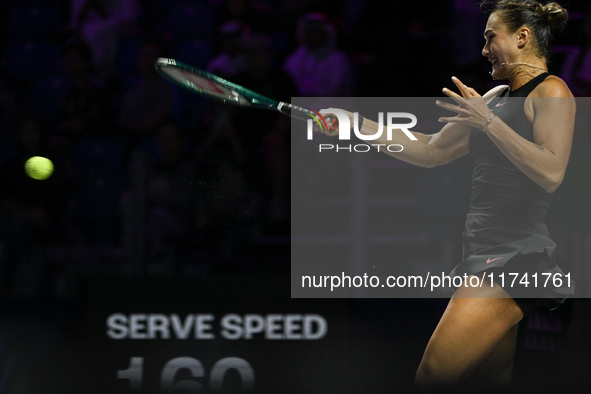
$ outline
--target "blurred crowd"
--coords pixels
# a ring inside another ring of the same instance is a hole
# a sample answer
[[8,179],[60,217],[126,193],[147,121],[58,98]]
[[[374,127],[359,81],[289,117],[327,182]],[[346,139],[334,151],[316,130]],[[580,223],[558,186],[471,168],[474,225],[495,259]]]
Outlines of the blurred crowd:
[[[163,269],[178,273],[179,261],[233,262],[247,250],[234,247],[284,240],[289,236],[289,139],[290,119],[270,112],[223,106],[174,87],[156,73],[153,66],[158,57],[170,57],[206,70],[271,98],[287,101],[294,96],[436,96],[454,74],[481,93],[488,87],[489,65],[481,55],[486,18],[472,0],[389,2],[366,0],[42,0],[8,0],[0,3],[0,68],[0,278],[3,289],[9,289],[19,262],[47,252],[46,245],[88,246],[121,251],[112,258],[124,260],[141,244],[145,261],[163,264]],[[591,95],[591,18],[582,1],[570,3],[571,23],[567,32],[558,40],[551,72],[565,78],[579,97]],[[56,173],[46,181],[31,180],[23,171],[24,161],[35,154],[52,159]],[[71,253],[54,247],[53,260],[68,260]],[[139,232],[144,242],[136,243]]]

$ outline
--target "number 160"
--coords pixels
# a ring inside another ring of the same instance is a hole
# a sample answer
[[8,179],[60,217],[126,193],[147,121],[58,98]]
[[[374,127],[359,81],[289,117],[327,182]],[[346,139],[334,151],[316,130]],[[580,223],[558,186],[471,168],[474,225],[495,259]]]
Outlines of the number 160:
[[[195,380],[182,380],[175,382],[175,377],[178,371],[182,369],[189,370],[193,378],[204,377],[205,373],[204,367],[200,361],[196,359],[188,357],[180,357],[169,360],[162,369],[161,378],[161,389],[166,392],[181,389],[188,390],[192,392],[204,392],[204,386]],[[241,391],[248,392],[254,390],[254,372],[252,367],[246,360],[235,357],[227,357],[218,361],[213,365],[210,376],[210,390],[222,392],[224,378],[227,371],[234,368],[239,374],[241,378]],[[117,371],[117,379],[129,379],[129,387],[131,391],[138,391],[142,389],[144,357],[131,357],[128,369]]]

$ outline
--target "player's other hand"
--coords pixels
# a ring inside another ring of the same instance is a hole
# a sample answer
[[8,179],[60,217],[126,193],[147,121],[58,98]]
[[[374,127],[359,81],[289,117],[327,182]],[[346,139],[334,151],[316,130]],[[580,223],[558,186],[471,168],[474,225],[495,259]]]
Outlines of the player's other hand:
[[466,123],[473,127],[480,128],[483,122],[487,117],[490,110],[482,97],[472,88],[465,85],[456,77],[452,77],[452,81],[459,89],[461,96],[447,88],[443,88],[443,93],[454,100],[459,105],[455,105],[437,100],[436,105],[445,109],[449,110],[458,114],[456,117],[443,117],[438,120],[444,123]]

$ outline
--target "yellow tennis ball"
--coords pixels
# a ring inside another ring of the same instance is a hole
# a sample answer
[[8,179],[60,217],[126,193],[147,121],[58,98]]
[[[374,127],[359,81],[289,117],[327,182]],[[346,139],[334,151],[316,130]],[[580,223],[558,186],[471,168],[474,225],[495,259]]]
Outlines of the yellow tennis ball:
[[52,161],[44,157],[34,156],[29,158],[25,164],[25,171],[28,176],[34,179],[39,180],[44,180],[50,177],[54,171],[54,167]]

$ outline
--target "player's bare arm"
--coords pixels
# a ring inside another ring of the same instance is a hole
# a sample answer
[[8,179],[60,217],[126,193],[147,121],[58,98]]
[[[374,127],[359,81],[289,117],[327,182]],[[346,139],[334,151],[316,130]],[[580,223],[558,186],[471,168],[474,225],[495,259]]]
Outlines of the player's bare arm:
[[[415,131],[410,131],[418,140],[411,141],[402,133],[393,132],[391,140],[386,140],[385,134],[375,140],[374,144],[400,144],[405,148],[400,152],[389,152],[385,150],[380,151],[401,160],[422,167],[430,168],[448,163],[469,153],[468,146],[469,125],[458,123],[448,123],[440,131],[434,134],[426,134]],[[365,117],[360,132],[365,135],[375,135],[379,128],[379,123]],[[493,88],[482,97],[486,102],[500,93],[506,86],[504,85]],[[465,97],[481,97],[474,89],[466,87]],[[348,115],[353,123],[353,115],[350,111],[340,110]],[[329,135],[335,135],[336,130]],[[330,108],[325,111],[330,112]]]

